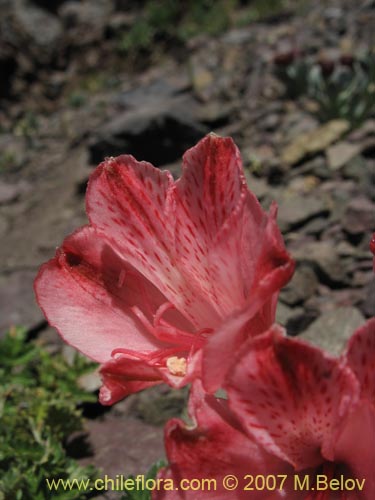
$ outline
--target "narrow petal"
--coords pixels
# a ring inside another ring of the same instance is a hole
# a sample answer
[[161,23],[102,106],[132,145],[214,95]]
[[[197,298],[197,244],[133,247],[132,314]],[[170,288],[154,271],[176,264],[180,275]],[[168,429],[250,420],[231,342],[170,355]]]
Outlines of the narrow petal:
[[133,312],[133,306],[141,304],[146,316],[150,317],[159,305],[166,301],[165,297],[138,272],[134,268],[117,256],[110,246],[101,239],[92,227],[84,227],[66,239],[61,249],[57,250],[55,258],[43,265],[40,270],[35,282],[35,289],[38,302],[50,324],[57,329],[65,341],[96,361],[105,362],[111,359],[112,350],[122,347],[139,352],[149,352],[166,345],[154,338]]
[[[274,322],[277,299],[279,291],[291,278],[294,272],[295,264],[285,249],[276,221],[276,206],[272,205],[265,231],[259,237],[260,252],[255,260],[253,282],[249,281],[249,288],[248,297],[241,309],[236,311],[227,319],[222,324],[208,342],[204,354],[204,384],[207,392],[213,392],[222,385],[225,376],[233,361],[232,357],[227,356],[227,352],[236,353],[247,339],[256,336],[270,328]],[[249,234],[248,239],[252,239]]]
[[357,401],[359,390],[357,381],[349,369],[340,365],[336,359],[328,357],[320,350],[301,341],[285,337],[281,329],[275,326],[269,332],[254,339],[248,343],[248,349],[238,360],[226,385],[231,409],[241,421],[245,429],[269,452],[289,462],[298,470],[319,465],[322,461],[322,453],[330,460],[333,456],[332,446],[333,432]]
[[[292,470],[288,465],[269,455],[243,434],[238,424],[229,413],[224,401],[220,402],[211,396],[205,396],[199,384],[195,383],[189,401],[189,410],[194,423],[194,428],[188,427],[182,420],[174,419],[167,423],[165,431],[165,438],[167,455],[170,465],[159,474],[159,478],[172,478],[175,486],[179,487],[180,481],[193,479],[197,480],[210,479],[214,481],[211,485],[211,489],[199,490],[199,497],[220,500],[224,498],[239,499],[249,498],[249,491],[243,491],[249,480],[248,475],[286,474]],[[180,490],[154,492],[153,500],[175,500],[179,499],[196,500],[198,491],[184,491]],[[264,491],[251,491],[251,498],[268,499],[285,498],[285,490],[268,492]],[[227,474],[235,475],[239,481],[238,487],[230,493],[223,488],[223,479]]]
[[368,320],[368,321],[354,333],[349,342],[347,351],[344,357],[347,361],[348,365],[353,371],[359,381],[361,388],[361,397],[370,401],[371,404],[375,407],[375,318]]
[[375,468],[375,409],[372,405],[365,401],[361,401],[359,404],[346,420],[345,424],[336,438],[335,449],[335,462],[345,464],[347,471],[347,477],[354,478],[364,482],[363,489],[363,493],[357,495],[358,489],[356,489],[356,497],[354,494],[352,498],[360,498],[363,500],[373,500],[375,497],[375,478],[374,474]]
[[103,384],[100,390],[99,401],[104,405],[111,405],[119,401],[128,395],[152,386],[159,384],[163,381],[158,370],[153,367],[148,365],[144,360],[134,359],[122,359],[113,359],[109,361],[102,366],[100,371]]

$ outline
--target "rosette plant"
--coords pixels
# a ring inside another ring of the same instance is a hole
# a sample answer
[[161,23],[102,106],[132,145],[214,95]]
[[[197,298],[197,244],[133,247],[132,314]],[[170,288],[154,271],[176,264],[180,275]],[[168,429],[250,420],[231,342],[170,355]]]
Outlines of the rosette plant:
[[175,182],[168,171],[162,171],[143,161],[139,162],[129,155],[106,159],[91,175],[88,185],[86,203],[89,224],[67,237],[53,259],[42,266],[35,282],[36,298],[49,323],[57,329],[65,341],[101,364],[102,386],[99,400],[104,404],[111,404],[131,393],[162,382],[178,388],[198,378],[203,378],[205,391],[213,391],[219,387],[243,344],[265,331],[274,323],[278,291],[292,276],[294,264],[286,250],[276,222],[276,204],[266,213],[247,186],[238,149],[230,138],[222,138],[211,133],[184,154],[181,178]]
[[[189,411],[195,425],[188,427],[182,420],[175,419],[167,423],[165,437],[169,466],[160,472],[160,478],[172,478],[177,486],[182,478],[214,478],[218,488],[200,493],[203,498],[265,498],[269,499],[286,498],[305,500],[374,500],[375,493],[375,317],[354,333],[341,357],[331,357],[320,349],[301,340],[286,337],[280,327],[275,326],[249,343],[229,373],[225,384],[228,400],[219,400],[209,395],[203,395],[197,387],[192,392]],[[275,489],[245,490],[249,475],[275,475],[279,480]],[[159,500],[194,499],[194,491],[175,490],[155,492],[153,498]],[[238,487],[229,493],[223,486],[223,479],[227,473],[235,475],[239,481]],[[352,480],[350,488],[346,491],[340,478]],[[317,479],[320,474],[324,478],[319,490]],[[286,480],[281,483],[283,474]]]

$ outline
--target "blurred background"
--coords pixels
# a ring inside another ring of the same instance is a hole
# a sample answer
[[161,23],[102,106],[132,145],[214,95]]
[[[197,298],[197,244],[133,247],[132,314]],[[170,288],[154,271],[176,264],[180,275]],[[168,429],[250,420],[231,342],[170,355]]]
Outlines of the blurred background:
[[[375,226],[375,2],[371,0],[190,0],[142,1],[120,0],[0,0],[0,338],[4,338],[0,348],[8,388],[2,396],[7,403],[15,382],[23,388],[6,419],[18,414],[20,428],[31,418],[27,398],[45,397],[43,415],[35,416],[33,431],[25,434],[25,441],[35,439],[33,452],[13,464],[13,473],[9,475],[9,457],[17,453],[10,443],[0,458],[0,469],[5,478],[0,481],[0,498],[28,497],[26,491],[41,491],[41,479],[50,471],[45,463],[58,463],[61,471],[78,470],[70,459],[100,467],[108,474],[142,473],[163,454],[161,426],[169,416],[179,414],[185,395],[162,388],[132,397],[107,412],[95,403],[96,376],[84,376],[70,412],[82,411],[86,423],[64,428],[61,402],[49,413],[50,394],[74,393],[72,382],[87,370],[46,323],[34,300],[32,282],[41,263],[52,257],[65,236],[85,222],[84,197],[88,176],[104,157],[127,153],[179,175],[181,154],[209,132],[232,136],[241,150],[249,185],[267,209],[273,199],[279,203],[279,222],[287,247],[298,263],[293,281],[281,292],[278,319],[291,335],[300,335],[339,353],[344,338],[375,312],[375,288],[368,242]],[[54,435],[56,449],[45,448],[59,414],[60,425]],[[75,374],[61,386],[63,363]],[[50,388],[41,396],[32,392],[44,385]],[[32,479],[17,490],[21,475]],[[47,383],[44,371],[58,374]],[[41,352],[60,357],[48,361]],[[29,498],[51,498],[42,492]]]

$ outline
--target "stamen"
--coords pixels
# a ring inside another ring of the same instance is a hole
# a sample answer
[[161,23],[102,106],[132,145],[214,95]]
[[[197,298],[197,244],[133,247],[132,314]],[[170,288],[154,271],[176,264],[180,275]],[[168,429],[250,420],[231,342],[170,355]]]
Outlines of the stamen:
[[173,357],[168,358],[166,362],[166,365],[170,373],[173,375],[182,377],[186,375],[187,363],[186,358],[180,358],[176,356],[171,356]]
[[116,356],[120,354],[124,354],[129,357],[130,357],[135,360],[148,360],[150,356],[149,354],[139,353],[141,352],[135,352],[131,350],[123,348],[117,348],[111,351],[111,357],[116,358]]
[[147,331],[153,335],[155,335],[155,331],[153,326],[142,311],[136,306],[134,306],[130,308],[132,311],[140,321],[147,330]]
[[160,324],[162,316],[166,311],[170,309],[174,309],[174,305],[170,302],[165,302],[158,308],[154,316],[154,325],[157,326]]

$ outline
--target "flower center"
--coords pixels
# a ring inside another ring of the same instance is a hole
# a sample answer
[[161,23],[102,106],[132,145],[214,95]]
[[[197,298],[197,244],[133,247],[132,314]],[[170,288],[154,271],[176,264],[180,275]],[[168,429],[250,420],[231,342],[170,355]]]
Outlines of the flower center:
[[166,365],[169,371],[172,375],[180,376],[182,377],[186,375],[186,373],[187,363],[186,358],[182,357],[180,358],[176,356],[170,356],[166,361]]

